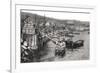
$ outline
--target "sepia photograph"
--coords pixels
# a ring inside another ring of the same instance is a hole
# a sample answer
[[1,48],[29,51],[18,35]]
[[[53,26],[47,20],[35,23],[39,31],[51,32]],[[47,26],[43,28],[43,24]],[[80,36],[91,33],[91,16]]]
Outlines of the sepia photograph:
[[21,9],[20,12],[20,62],[22,63],[26,63],[43,62],[49,62],[68,61],[72,61],[89,60],[90,56],[90,23],[88,19],[86,19],[86,15],[87,16],[90,14],[86,12],[80,12],[62,11],[44,10],[35,10]]

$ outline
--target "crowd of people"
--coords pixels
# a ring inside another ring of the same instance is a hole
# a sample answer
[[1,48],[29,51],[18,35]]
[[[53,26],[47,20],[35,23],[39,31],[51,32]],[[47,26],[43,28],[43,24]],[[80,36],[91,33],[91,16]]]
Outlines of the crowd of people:
[[24,62],[32,62],[37,61],[37,47],[33,49],[32,47],[28,46],[28,45],[27,41],[22,41],[21,44],[21,60],[22,64]]

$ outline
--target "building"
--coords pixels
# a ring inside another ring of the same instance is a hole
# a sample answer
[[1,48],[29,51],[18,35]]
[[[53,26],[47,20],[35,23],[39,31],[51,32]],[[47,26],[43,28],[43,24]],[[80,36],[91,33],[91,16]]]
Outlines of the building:
[[24,26],[22,30],[22,39],[25,41],[27,41],[29,47],[31,47],[31,49],[37,49],[37,39],[36,28],[36,24],[37,23],[33,22],[32,17],[27,17],[29,18],[25,19],[24,24]]

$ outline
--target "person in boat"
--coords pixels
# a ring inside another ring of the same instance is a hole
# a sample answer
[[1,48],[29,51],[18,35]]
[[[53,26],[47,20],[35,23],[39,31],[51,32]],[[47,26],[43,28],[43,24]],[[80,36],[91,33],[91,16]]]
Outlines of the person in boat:
[[64,57],[65,53],[65,42],[62,40],[57,43],[58,44],[55,51],[55,55],[60,57]]

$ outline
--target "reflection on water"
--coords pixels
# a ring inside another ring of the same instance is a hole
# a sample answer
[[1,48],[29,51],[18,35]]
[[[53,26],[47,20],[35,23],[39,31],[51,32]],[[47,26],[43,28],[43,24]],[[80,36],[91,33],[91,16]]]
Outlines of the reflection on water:
[[81,49],[76,49],[73,51],[71,51],[66,48],[66,54],[63,58],[57,57],[55,55],[55,50],[57,45],[55,44],[51,41],[50,40],[47,44],[48,48],[47,46],[48,52],[48,54],[42,57],[41,60],[42,61],[58,61],[71,60],[88,60],[89,58],[89,34],[86,32],[81,32],[81,34],[79,35],[75,35],[72,40],[74,41],[79,40],[84,40],[84,46],[82,47],[79,48]]

